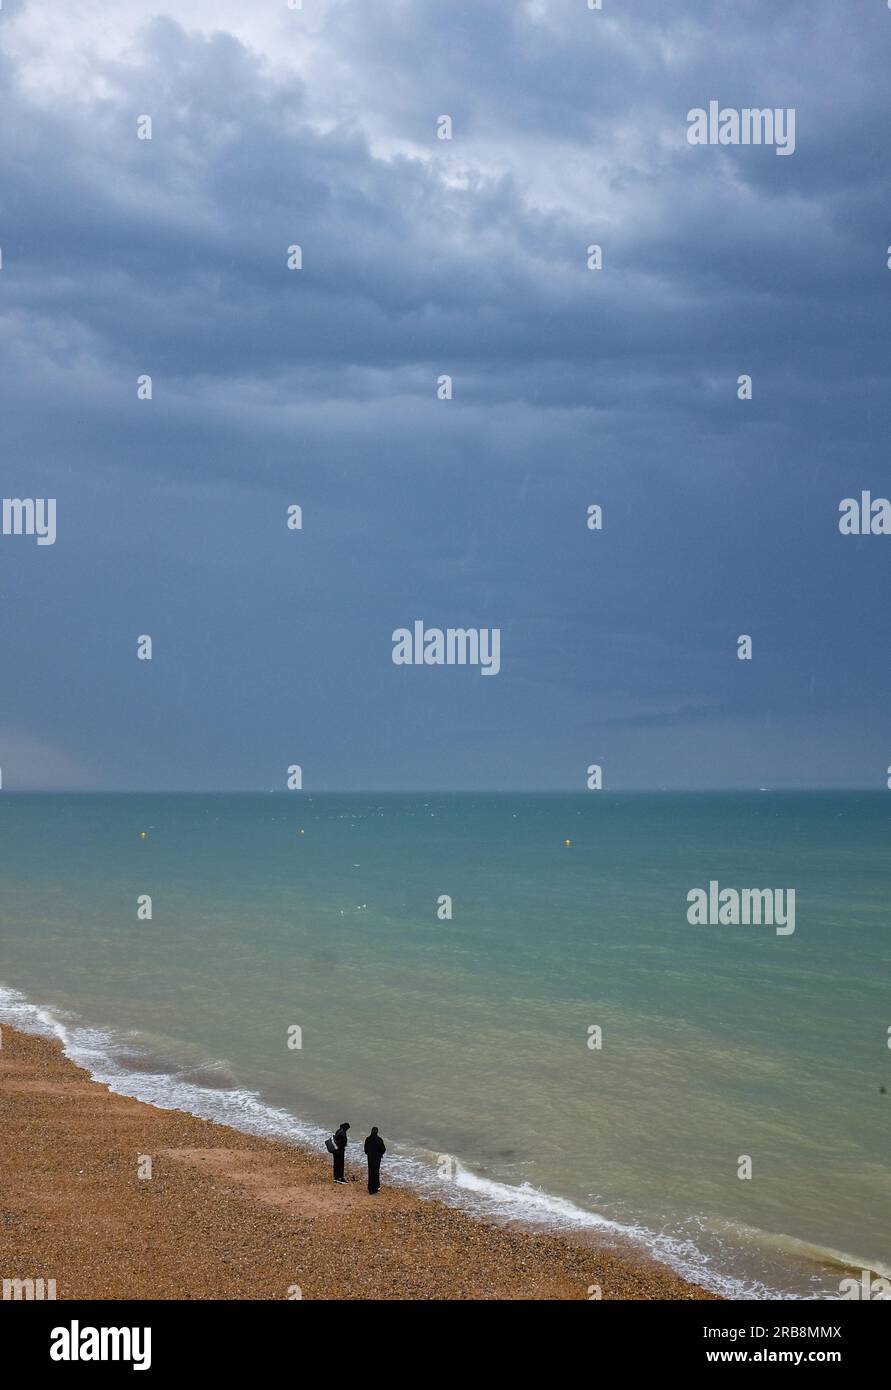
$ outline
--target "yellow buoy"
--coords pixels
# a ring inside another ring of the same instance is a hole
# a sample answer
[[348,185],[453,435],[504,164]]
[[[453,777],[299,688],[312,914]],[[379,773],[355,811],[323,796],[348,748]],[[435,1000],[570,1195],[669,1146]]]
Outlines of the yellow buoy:
[[563,844],[567,847],[571,847],[572,843],[571,839],[565,839]]
[[146,834],[145,830],[140,832],[140,836],[141,840],[146,838]]
[[300,828],[298,832],[301,836],[302,835],[305,833],[303,828]]

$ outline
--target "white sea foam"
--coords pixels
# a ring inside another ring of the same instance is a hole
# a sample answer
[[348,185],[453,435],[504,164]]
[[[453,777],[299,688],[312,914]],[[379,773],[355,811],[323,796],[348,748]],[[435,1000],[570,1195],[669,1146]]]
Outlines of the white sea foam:
[[[482,1177],[458,1162],[450,1179],[438,1174],[434,1155],[391,1146],[388,1151],[388,1181],[478,1215],[557,1232],[605,1232],[639,1244],[678,1274],[726,1297],[735,1299],[796,1298],[809,1295],[769,1287],[759,1280],[747,1280],[723,1271],[714,1257],[706,1254],[693,1240],[677,1233],[655,1232],[635,1223],[615,1221],[525,1183],[513,1185]],[[58,1038],[67,1057],[115,1093],[131,1097],[163,1109],[176,1109],[262,1137],[290,1140],[323,1153],[327,1131],[261,1099],[257,1093],[246,1089],[207,1087],[187,1080],[176,1071],[134,1069],[134,1047],[105,1029],[88,1026],[63,1011],[31,1003],[20,991],[0,985],[0,1022],[25,1032]]]
[[[175,1072],[142,1070],[127,1066],[118,1059],[124,1045],[108,1030],[87,1026],[66,1016],[63,1012],[32,1004],[19,991],[0,985],[0,1022],[24,1031],[57,1038],[61,1042],[66,1056],[113,1092],[140,1100],[161,1109],[181,1109],[198,1116],[266,1137],[287,1138],[314,1146],[322,1146],[326,1132],[319,1127],[303,1123],[289,1112],[266,1104],[254,1092],[239,1088],[223,1089],[199,1085],[185,1080]],[[132,1056],[133,1048],[129,1044],[126,1051]]]

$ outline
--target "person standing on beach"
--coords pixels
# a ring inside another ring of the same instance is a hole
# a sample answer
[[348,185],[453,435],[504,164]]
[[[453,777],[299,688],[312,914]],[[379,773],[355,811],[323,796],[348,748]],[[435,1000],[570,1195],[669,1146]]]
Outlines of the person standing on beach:
[[347,1132],[350,1127],[349,1122],[342,1122],[333,1135],[335,1150],[333,1157],[333,1174],[335,1182],[345,1184],[346,1180],[344,1175],[345,1151],[347,1144]]
[[368,1167],[368,1192],[375,1195],[380,1189],[380,1168],[382,1158],[386,1151],[385,1144],[379,1135],[378,1127],[374,1126],[364,1142],[364,1151],[367,1157]]

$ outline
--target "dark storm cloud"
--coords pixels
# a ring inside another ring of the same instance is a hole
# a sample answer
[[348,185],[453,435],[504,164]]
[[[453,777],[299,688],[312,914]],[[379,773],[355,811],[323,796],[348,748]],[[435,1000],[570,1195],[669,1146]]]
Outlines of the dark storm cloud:
[[[568,0],[548,5],[331,5],[317,23],[317,64],[289,66],[224,32],[197,33],[186,14],[148,21],[133,51],[94,60],[95,89],[74,100],[37,98],[22,55],[4,59],[0,149],[5,495],[57,495],[61,537],[50,551],[4,537],[6,688],[8,755],[45,784],[55,748],[66,779],[112,785],[279,786],[286,763],[303,759],[313,785],[580,785],[585,764],[601,755],[613,785],[751,783],[753,748],[769,749],[780,780],[867,782],[879,778],[889,731],[878,698],[890,671],[874,635],[884,609],[887,565],[880,538],[842,541],[835,523],[840,497],[883,484],[889,420],[887,82],[891,13],[821,4],[629,4],[594,13]],[[481,683],[464,670],[401,671],[389,662],[391,630],[414,620],[503,627],[503,673]],[[796,154],[687,146],[686,112],[715,98],[724,105],[797,107]],[[149,671],[132,654],[140,631],[159,636]],[[282,523],[288,502],[304,505],[307,529],[295,538]],[[749,667],[734,657],[737,634],[754,633],[757,659]],[[605,531],[585,530],[588,503],[604,505]],[[755,400],[736,401],[739,373],[754,375]],[[585,269],[588,243],[604,246],[604,271]],[[435,400],[436,377],[454,376],[455,400]],[[155,380],[151,405],[135,401],[140,372]],[[455,140],[435,140],[435,119],[453,116]],[[136,140],[136,116],[153,115],[153,141]],[[286,270],[290,243],[303,246],[304,270]]]

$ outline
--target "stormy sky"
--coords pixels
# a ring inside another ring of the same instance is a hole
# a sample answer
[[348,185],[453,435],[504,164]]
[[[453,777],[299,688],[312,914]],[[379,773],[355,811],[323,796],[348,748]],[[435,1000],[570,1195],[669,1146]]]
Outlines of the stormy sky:
[[[0,15],[0,404],[4,498],[56,498],[57,542],[0,534],[0,761],[4,789],[284,789],[288,764],[301,764],[305,789],[579,788],[596,761],[607,787],[884,786],[891,754],[890,536],[841,536],[838,503],[847,496],[889,496],[891,11],[882,0],[607,1],[595,12],[582,0],[307,0],[295,11],[283,0],[89,0],[81,5],[5,0]],[[487,680],[474,668],[394,666],[392,632],[419,619],[429,626],[501,628],[501,672]],[[687,112],[713,100],[732,108],[795,108],[796,150],[688,144]],[[152,662],[136,660],[139,635],[153,637]],[[587,269],[588,245],[602,245],[603,270]],[[753,660],[737,659],[738,635],[752,636]],[[737,399],[739,375],[752,375],[753,399]],[[289,505],[303,508],[303,530],[287,529]],[[289,245],[302,246],[303,270],[288,270]],[[603,530],[587,529],[590,505],[603,507]],[[152,376],[152,400],[136,398],[140,375]],[[437,379],[452,377],[453,399],[437,399]],[[452,140],[436,138],[440,116],[452,118]],[[136,138],[142,115],[152,117],[152,140]]]

